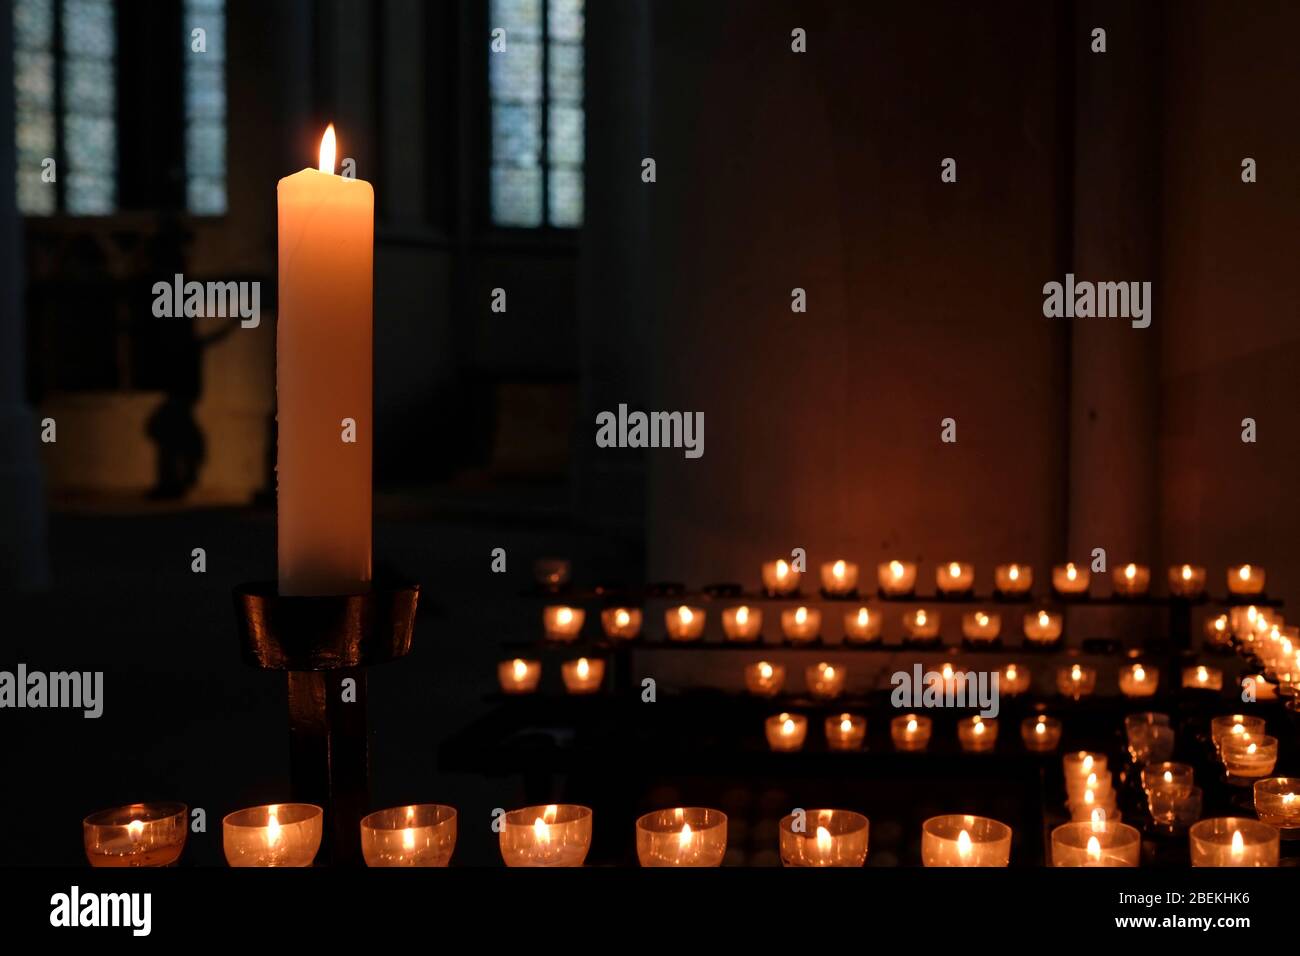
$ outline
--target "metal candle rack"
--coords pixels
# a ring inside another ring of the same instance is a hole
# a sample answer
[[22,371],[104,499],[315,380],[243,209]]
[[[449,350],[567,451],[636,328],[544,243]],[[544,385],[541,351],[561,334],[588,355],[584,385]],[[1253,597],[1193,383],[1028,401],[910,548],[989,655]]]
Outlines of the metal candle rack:
[[[319,860],[340,865],[360,865],[359,823],[369,806],[369,769],[366,706],[366,668],[405,656],[411,649],[419,586],[410,584],[376,584],[366,592],[332,596],[280,596],[276,582],[259,582],[237,586],[233,595],[243,658],[249,666],[287,672],[291,800],[322,806],[327,822]],[[343,682],[351,679],[353,694],[345,703]]]

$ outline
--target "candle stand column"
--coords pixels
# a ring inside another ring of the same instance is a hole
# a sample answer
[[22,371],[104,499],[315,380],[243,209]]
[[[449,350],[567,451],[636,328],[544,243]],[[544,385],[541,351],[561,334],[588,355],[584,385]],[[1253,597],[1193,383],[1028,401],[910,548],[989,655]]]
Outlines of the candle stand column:
[[361,865],[359,823],[369,808],[366,668],[404,656],[411,650],[419,585],[375,585],[367,592],[333,596],[280,596],[276,582],[261,582],[239,586],[233,594],[244,662],[261,669],[287,671],[291,800],[322,806],[326,817],[320,859],[336,865]]

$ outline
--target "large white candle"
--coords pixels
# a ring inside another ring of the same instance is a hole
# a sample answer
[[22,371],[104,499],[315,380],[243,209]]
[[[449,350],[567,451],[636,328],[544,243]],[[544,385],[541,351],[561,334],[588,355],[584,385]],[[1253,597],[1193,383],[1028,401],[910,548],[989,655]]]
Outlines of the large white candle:
[[278,181],[279,289],[277,346],[278,494],[279,591],[292,595],[354,593],[371,578],[372,450],[372,373],[373,189],[368,182],[333,175],[335,142],[332,124],[321,142],[320,169],[306,169]]

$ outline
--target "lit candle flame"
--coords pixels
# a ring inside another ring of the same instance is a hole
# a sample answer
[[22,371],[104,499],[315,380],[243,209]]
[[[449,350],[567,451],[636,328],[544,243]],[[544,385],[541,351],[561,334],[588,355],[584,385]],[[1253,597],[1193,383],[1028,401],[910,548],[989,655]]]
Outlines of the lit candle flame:
[[800,606],[796,611],[794,617],[796,624],[801,625],[805,625],[808,615],[807,607]]
[[1098,781],[1097,773],[1093,772],[1088,775],[1086,782],[1086,787],[1091,788],[1096,788]]
[[977,717],[975,720],[973,727],[973,733],[976,735],[982,735],[985,731],[985,726],[981,720]]
[[403,848],[407,851],[412,851],[415,847],[415,832],[413,828],[408,827],[403,829]]
[[1007,680],[1015,680],[1017,676],[1017,668],[1013,665],[1008,665],[1005,672]]
[[679,847],[684,848],[690,846],[693,837],[692,830],[689,823],[684,823],[679,835]]
[[816,844],[818,852],[822,854],[828,854],[832,847],[832,839],[829,830],[823,826],[818,826],[816,833]]
[[690,624],[692,621],[694,616],[692,611],[689,607],[682,605],[678,610],[678,615],[680,623],[684,625]]
[[795,723],[788,715],[784,720],[782,726],[782,734],[785,736],[793,735],[795,731]]
[[1164,782],[1168,783],[1172,783],[1173,779],[1172,772],[1167,769],[1164,773]]
[[1135,564],[1130,563],[1125,567],[1124,574],[1127,579],[1131,581],[1135,578],[1137,569]]
[[900,579],[904,573],[904,567],[898,560],[892,560],[889,565],[892,576],[896,579]]
[[1281,801],[1284,806],[1289,806],[1297,801],[1297,796],[1295,793],[1289,792],[1281,796]]
[[1204,666],[1198,666],[1196,674],[1197,680],[1200,683],[1206,683],[1208,679],[1208,669]]
[[957,849],[959,856],[963,859],[967,859],[971,855],[972,849],[972,842],[969,834],[966,829],[962,829],[959,834],[957,841]]
[[1099,839],[1094,835],[1089,838],[1087,845],[1087,855],[1090,861],[1101,861],[1101,847]]
[[1090,754],[1085,754],[1081,764],[1082,768],[1085,772],[1090,772],[1094,764],[1094,757]]
[[280,841],[282,828],[278,820],[277,812],[278,806],[273,806],[269,809],[266,836],[266,840],[268,847],[273,847]]
[[1018,580],[1020,573],[1019,565],[1012,565],[1009,570],[1008,576],[1010,580],[1014,581]]
[[573,618],[573,612],[571,608],[567,607],[562,607],[557,611],[556,618],[557,623],[562,626],[566,626],[570,624]]
[[542,817],[536,818],[533,827],[534,837],[535,843],[549,844],[551,836],[550,827]]
[[1185,564],[1182,568],[1181,574],[1184,581],[1189,581],[1192,576],[1192,569],[1190,566]]
[[765,680],[770,679],[773,674],[773,668],[768,662],[764,661],[759,663],[758,667],[758,671],[761,677]]
[[1095,802],[1095,795],[1093,789],[1086,789],[1084,795],[1084,803],[1089,806]]
[[749,611],[748,606],[740,606],[736,611],[734,620],[736,624],[742,626],[748,623]]
[[1077,570],[1073,562],[1066,565],[1066,576],[1068,580],[1072,581],[1077,578]]
[[846,567],[844,560],[838,560],[833,563],[832,572],[833,576],[838,579],[842,579],[845,575]]
[[920,626],[925,626],[927,619],[926,611],[922,609],[918,609],[915,613],[915,623]]
[[1221,632],[1225,630],[1227,625],[1227,619],[1226,615],[1220,615],[1214,622],[1214,626],[1216,630]]
[[777,560],[775,567],[775,571],[777,579],[783,579],[789,574],[789,565],[783,560]]
[[951,679],[953,676],[953,666],[949,663],[945,663],[942,668],[942,675],[945,680]]
[[1091,828],[1094,832],[1104,832],[1105,828],[1106,817],[1105,810],[1101,808],[1094,808],[1091,812],[1090,816]]
[[627,610],[620,608],[615,612],[615,621],[618,627],[626,627],[630,622],[630,615]]
[[132,819],[127,826],[128,835],[132,843],[138,842],[143,833],[144,827],[143,821],[136,819]]
[[834,667],[828,664],[821,664],[821,671],[823,679],[830,680],[835,677],[835,671]]
[[869,617],[868,609],[862,606],[859,610],[857,620],[859,626],[864,628],[868,625]]
[[578,677],[584,680],[588,678],[590,669],[589,660],[585,658],[579,658],[576,668]]
[[989,621],[989,617],[983,612],[976,612],[975,618],[979,626],[983,627],[987,625]]
[[1132,672],[1134,680],[1138,682],[1143,682],[1145,679],[1145,669],[1140,665],[1134,665]]
[[1038,622],[1041,627],[1047,627],[1050,621],[1049,613],[1045,611],[1040,611],[1038,617]]
[[333,175],[334,170],[336,149],[336,139],[334,127],[331,122],[323,134],[319,154],[319,171]]
[[513,663],[513,671],[515,680],[523,680],[527,675],[528,668],[526,662],[521,659],[515,659]]
[[916,719],[913,718],[908,721],[906,729],[909,734],[912,734],[916,732],[918,727],[918,723]]
[[1035,733],[1039,735],[1045,734],[1046,730],[1046,725],[1041,721],[1035,725]]
[[840,729],[843,734],[847,734],[851,733],[853,726],[851,718],[847,715],[843,715],[840,725]]
[[1244,840],[1240,830],[1234,830],[1231,846],[1231,852],[1233,860],[1240,860],[1244,854]]
[[955,578],[960,576],[961,572],[961,565],[953,561],[949,566],[948,570],[951,577]]
[[1241,566],[1239,569],[1239,577],[1241,581],[1248,581],[1251,576],[1251,566],[1247,564]]
[[1082,674],[1081,667],[1076,664],[1072,666],[1071,674],[1071,678],[1073,681],[1077,681],[1081,680]]

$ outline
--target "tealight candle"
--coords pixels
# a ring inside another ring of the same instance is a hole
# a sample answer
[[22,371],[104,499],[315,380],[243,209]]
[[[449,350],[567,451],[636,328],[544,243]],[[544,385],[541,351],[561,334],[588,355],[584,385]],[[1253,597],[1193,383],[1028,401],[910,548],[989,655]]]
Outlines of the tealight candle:
[[706,612],[701,608],[682,605],[665,611],[665,626],[670,640],[682,642],[698,640],[702,635],[705,624]]
[[1204,665],[1184,668],[1182,672],[1182,688],[1199,689],[1218,691],[1222,689],[1223,683],[1223,673],[1221,669]]
[[139,803],[89,814],[83,821],[83,842],[87,859],[93,867],[160,867],[172,865],[180,856],[184,848],[189,828],[188,809],[183,803],[168,802],[164,803]]
[[1277,828],[1253,819],[1237,817],[1224,817],[1202,820],[1192,825],[1189,831],[1191,865],[1196,867],[1277,867],[1280,853],[1280,833]]
[[917,573],[917,566],[915,562],[895,560],[878,564],[878,582],[880,589],[885,595],[897,597],[910,595],[914,591]]
[[846,612],[844,616],[844,632],[845,640],[851,643],[869,643],[879,640],[881,633],[882,616],[878,611],[873,613],[867,606],[861,606],[856,611]]
[[1060,595],[1069,596],[1077,596],[1086,594],[1089,588],[1091,572],[1088,567],[1075,565],[1071,562],[1053,567],[1052,576],[1053,589]]
[[1041,609],[1024,615],[1023,624],[1024,635],[1027,643],[1037,646],[1053,644],[1061,637],[1063,626],[1063,616],[1058,612],[1051,612],[1045,609]]
[[375,812],[363,818],[360,824],[362,853],[368,867],[447,867],[454,850],[457,834],[457,814],[454,808],[445,805],[426,804],[402,806]]
[[749,692],[757,696],[770,697],[777,695],[783,687],[786,674],[784,665],[771,663],[766,661],[760,661],[746,666],[744,673],[746,687]]
[[571,564],[567,559],[551,558],[543,558],[535,561],[533,567],[535,581],[542,587],[549,591],[557,591],[561,589],[569,582],[571,574]]
[[951,595],[958,595],[968,593],[973,589],[974,575],[973,565],[967,562],[950,562],[937,566],[936,571],[936,584],[940,593]]
[[499,834],[499,843],[502,857],[507,867],[577,867],[582,865],[589,850],[592,834],[592,810],[586,807],[575,805],[549,805],[545,806],[531,806],[508,812],[504,816]]
[[1006,596],[1022,596],[1028,594],[1033,584],[1033,570],[1031,566],[1013,563],[995,566],[995,590],[1000,594]]
[[1211,722],[1211,737],[1216,749],[1221,752],[1224,738],[1244,735],[1257,736],[1263,736],[1266,728],[1264,718],[1241,714],[1233,714],[1213,718]]
[[1077,700],[1092,694],[1095,688],[1096,678],[1095,668],[1086,665],[1074,664],[1073,665],[1060,667],[1057,672],[1057,688],[1060,693]]
[[1062,727],[1060,720],[1043,715],[1026,718],[1021,722],[1021,732],[1022,740],[1026,749],[1033,752],[1048,752],[1056,749],[1060,742]]
[[1062,760],[1065,780],[1067,784],[1075,780],[1083,780],[1093,773],[1103,774],[1107,772],[1108,766],[1108,760],[1105,754],[1086,751],[1078,751],[1065,754]]
[[637,854],[641,867],[719,867],[725,855],[727,842],[727,817],[722,811],[696,807],[678,808],[656,811],[641,816],[636,822]]
[[225,858],[231,867],[307,867],[313,863],[321,843],[323,814],[322,808],[312,804],[290,803],[249,808],[232,813],[223,818],[223,846]]
[[866,718],[848,713],[826,716],[824,727],[828,749],[838,751],[851,751],[861,749],[865,741],[866,729]]
[[925,867],[1003,867],[1008,866],[1012,831],[1010,827],[992,819],[968,815],[947,815],[929,818],[923,823],[922,860]]
[[998,724],[996,720],[984,718],[978,715],[962,719],[958,723],[958,736],[963,750],[967,752],[985,752],[993,750],[997,739]]
[[792,594],[797,591],[801,577],[801,572],[797,571],[783,558],[763,563],[761,570],[761,575],[764,591],[771,596],[780,597]]
[[1029,667],[1019,663],[1009,663],[1004,667],[999,676],[999,693],[1011,696],[1016,696],[1026,692],[1030,688],[1032,680],[1032,673]]
[[1055,828],[1051,835],[1051,851],[1052,865],[1056,867],[1136,867],[1139,863],[1141,840],[1139,831],[1131,826],[1109,820],[1088,821],[1066,823]]
[[1150,582],[1150,570],[1147,566],[1131,563],[1114,568],[1112,572],[1112,581],[1113,589],[1116,595],[1128,597],[1140,596],[1147,593]]
[[1206,618],[1204,625],[1205,640],[1207,644],[1213,647],[1225,647],[1230,645],[1232,633],[1229,627],[1229,618],[1227,614],[1221,614]]
[[916,642],[929,642],[938,639],[940,630],[941,618],[938,611],[924,608],[917,608],[904,614],[903,623],[909,641]]
[[1243,735],[1236,737],[1229,736],[1222,740],[1221,756],[1229,778],[1236,781],[1253,780],[1269,776],[1275,767],[1278,751],[1278,740],[1273,736]]
[[1242,564],[1229,567],[1227,571],[1227,587],[1231,594],[1241,596],[1252,596],[1261,594],[1264,589],[1266,577],[1264,569],[1248,564]]
[[534,692],[538,686],[542,670],[541,662],[536,660],[516,659],[503,661],[498,664],[498,679],[502,692],[508,694],[526,694]]
[[1260,820],[1276,827],[1288,830],[1300,829],[1300,779],[1283,777],[1273,777],[1256,781],[1253,787],[1254,806]]
[[1107,822],[1118,823],[1123,818],[1116,805],[1116,796],[1113,790],[1101,793],[1087,788],[1079,799],[1069,801],[1068,806],[1072,822]]
[[821,613],[818,609],[801,606],[797,608],[783,610],[781,616],[782,631],[786,639],[792,642],[808,642],[814,640],[820,635],[821,622]]
[[567,692],[572,695],[593,694],[599,690],[605,673],[605,663],[602,659],[581,657],[577,659],[564,662],[561,668],[562,678]]
[[1168,577],[1170,593],[1178,597],[1189,599],[1200,597],[1204,593],[1206,578],[1206,571],[1204,567],[1183,564],[1171,566],[1168,570]]
[[892,719],[890,724],[891,738],[896,750],[910,752],[925,750],[928,746],[932,729],[932,720],[927,716],[915,714],[904,714]]
[[643,613],[640,608],[619,607],[605,608],[601,614],[602,627],[606,636],[612,640],[630,640],[635,638],[639,635],[643,621]]
[[1095,770],[1082,777],[1066,778],[1067,799],[1069,803],[1095,805],[1101,802],[1112,801],[1114,797],[1111,772],[1104,770]]
[[751,642],[757,640],[761,633],[762,619],[762,610],[742,605],[724,609],[722,613],[722,625],[725,636],[729,641],[744,642]]
[[1134,663],[1121,668],[1119,672],[1119,685],[1122,695],[1131,698],[1148,697],[1154,695],[1159,681],[1159,669],[1140,663]]
[[543,609],[543,624],[545,636],[547,640],[565,643],[570,643],[577,640],[585,619],[585,609],[564,605],[548,606]]
[[1148,807],[1154,822],[1167,830],[1185,829],[1200,818],[1203,795],[1201,789],[1195,786],[1185,789],[1177,785],[1166,785],[1158,781],[1147,791]]
[[801,715],[787,713],[783,712],[768,718],[765,723],[766,738],[772,751],[789,752],[800,750],[804,743],[807,731],[807,718]]
[[1125,727],[1129,753],[1135,762],[1142,763],[1166,761],[1172,753],[1175,741],[1175,735],[1167,715],[1149,712],[1130,715],[1125,718]]
[[779,823],[779,837],[780,856],[784,865],[794,867],[858,867],[864,865],[868,848],[869,821],[865,816],[851,811],[818,809],[785,816]]
[[1190,791],[1194,783],[1194,769],[1188,764],[1164,761],[1143,766],[1140,773],[1140,779],[1143,789],[1147,792],[1159,787],[1185,791]]
[[837,667],[825,662],[820,662],[806,668],[805,675],[808,689],[814,698],[821,700],[833,699],[841,694],[846,676],[846,669],[842,666]]
[[973,643],[988,643],[997,639],[1000,633],[1001,623],[1001,615],[994,613],[989,613],[983,610],[977,610],[963,614],[962,621],[962,632],[964,637]]
[[842,597],[851,595],[856,592],[859,570],[857,563],[839,559],[832,562],[826,562],[821,567],[822,590],[829,596]]

